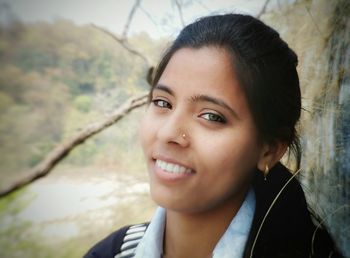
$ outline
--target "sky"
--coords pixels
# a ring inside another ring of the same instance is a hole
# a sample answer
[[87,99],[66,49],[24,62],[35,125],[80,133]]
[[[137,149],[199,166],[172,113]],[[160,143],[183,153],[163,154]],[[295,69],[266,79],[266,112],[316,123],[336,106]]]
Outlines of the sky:
[[[12,12],[21,20],[25,22],[47,21],[52,22],[61,18],[71,20],[78,24],[88,24],[92,23],[105,28],[114,33],[122,33],[125,24],[130,11],[135,1],[133,0],[27,0],[0,0],[0,19],[7,11],[4,7],[6,2],[10,7]],[[170,36],[178,31],[182,27],[176,6],[171,0],[142,0],[140,7],[136,12],[130,28],[130,34],[145,31],[153,37]],[[214,12],[226,12],[230,11],[246,13],[254,15],[258,13],[262,8],[266,0],[182,0],[183,5],[183,14],[186,25],[200,16],[207,15]],[[273,4],[274,1],[270,1],[269,6]]]

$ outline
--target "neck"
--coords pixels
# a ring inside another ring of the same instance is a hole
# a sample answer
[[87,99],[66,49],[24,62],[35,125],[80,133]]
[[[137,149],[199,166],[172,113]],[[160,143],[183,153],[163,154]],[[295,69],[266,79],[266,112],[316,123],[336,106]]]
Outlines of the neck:
[[217,207],[213,208],[208,211],[187,213],[169,210],[167,210],[164,244],[165,258],[185,258],[189,257],[193,258],[200,257],[212,257],[212,253],[216,245],[226,230],[239,209],[245,197],[245,193],[241,196],[230,199]]

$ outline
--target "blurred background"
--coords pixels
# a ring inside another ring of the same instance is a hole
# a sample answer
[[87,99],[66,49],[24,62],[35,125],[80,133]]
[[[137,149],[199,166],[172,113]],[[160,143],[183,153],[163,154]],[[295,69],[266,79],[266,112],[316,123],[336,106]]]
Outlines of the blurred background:
[[[299,70],[302,89],[304,110],[299,128],[304,152],[300,179],[311,207],[317,211],[345,254],[350,258],[350,80],[349,71],[350,47],[350,8],[348,0],[213,0],[139,0],[133,1],[99,0],[0,0],[0,257],[53,257],[81,257],[93,244],[121,226],[150,220],[155,208],[148,195],[147,173],[138,139],[138,123],[145,109],[143,102],[115,123],[112,118],[120,111],[119,107],[135,96],[142,96],[148,91],[147,74],[150,67],[155,66],[166,47],[183,26],[204,15],[228,12],[246,13],[258,17],[279,31],[281,35],[299,55]],[[86,132],[98,126],[99,132],[90,137]],[[44,171],[48,173],[37,179],[35,175]],[[71,152],[56,155],[62,148]],[[52,159],[57,164],[51,169]],[[74,141],[79,135],[81,140]]]

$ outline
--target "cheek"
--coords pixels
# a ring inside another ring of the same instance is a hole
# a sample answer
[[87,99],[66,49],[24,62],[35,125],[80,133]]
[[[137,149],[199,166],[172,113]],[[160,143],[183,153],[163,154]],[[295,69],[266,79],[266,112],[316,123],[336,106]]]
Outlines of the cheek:
[[142,147],[145,153],[146,153],[146,147],[150,145],[148,144],[151,140],[152,136],[152,125],[150,122],[148,110],[144,115],[140,123],[139,130],[139,136]]
[[256,166],[259,155],[259,150],[258,145],[253,134],[248,132],[246,133],[241,133],[231,132],[226,134],[211,141],[206,141],[206,147],[202,149],[203,159],[208,161],[208,165],[211,169],[216,170],[221,170],[222,173],[228,173],[236,175],[241,175],[245,173],[248,173],[253,170]]
[[147,154],[149,149],[156,140],[156,136],[159,125],[158,121],[152,114],[151,110],[148,109],[144,115],[140,123],[139,132],[139,136],[142,147],[145,154]]

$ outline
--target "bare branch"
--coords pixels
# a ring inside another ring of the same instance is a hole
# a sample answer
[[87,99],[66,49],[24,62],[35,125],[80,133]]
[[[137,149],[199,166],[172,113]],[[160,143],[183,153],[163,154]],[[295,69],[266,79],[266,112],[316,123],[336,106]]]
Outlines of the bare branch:
[[[92,136],[107,128],[118,121],[131,111],[143,105],[147,102],[147,94],[143,94],[140,96],[129,100],[114,113],[101,122],[88,126],[73,137],[55,148],[36,166],[25,173],[25,175],[19,178],[9,186],[1,190],[0,191],[0,198],[5,196],[33,182],[42,177],[46,176],[54,167],[56,165],[76,147]],[[130,53],[139,57],[143,60],[148,67],[150,67],[150,63],[145,55],[132,47],[127,41],[127,36],[131,23],[136,11],[140,6],[141,0],[136,0],[129,14],[121,38],[106,29],[100,27],[96,25],[92,24],[93,27],[105,33],[111,37]]]
[[122,34],[122,38],[125,40],[127,38],[127,34],[129,30],[129,28],[135,13],[138,8],[140,4],[141,0],[136,0],[130,12],[126,23],[124,27],[124,30]]
[[178,0],[174,0],[174,2],[178,10],[179,15],[181,23],[184,28],[185,25],[184,19],[183,17],[182,6]]
[[266,11],[266,9],[270,1],[271,0],[266,0],[262,8],[259,13],[258,13],[256,17],[258,18],[262,18],[261,17]]
[[66,156],[76,147],[81,144],[89,138],[107,128],[121,119],[126,115],[133,110],[146,104],[147,100],[147,94],[143,94],[137,97],[132,98],[123,105],[114,113],[101,122],[90,125],[73,137],[60,145],[59,145],[48,154],[45,159],[36,166],[27,172],[24,176],[20,178],[8,187],[0,191],[0,198],[4,197],[13,192],[35,181],[40,178],[45,176],[52,170],[55,165],[59,162]]
[[140,5],[139,9],[144,13],[147,17],[155,26],[156,28],[158,25],[156,21],[148,11]]
[[128,44],[124,38],[121,38],[117,36],[111,32],[106,29],[105,29],[94,24],[91,24],[93,27],[105,33],[111,37],[115,40],[125,49],[131,53],[143,59],[143,60],[149,68],[150,64],[150,63],[147,58],[147,57],[137,50]]

